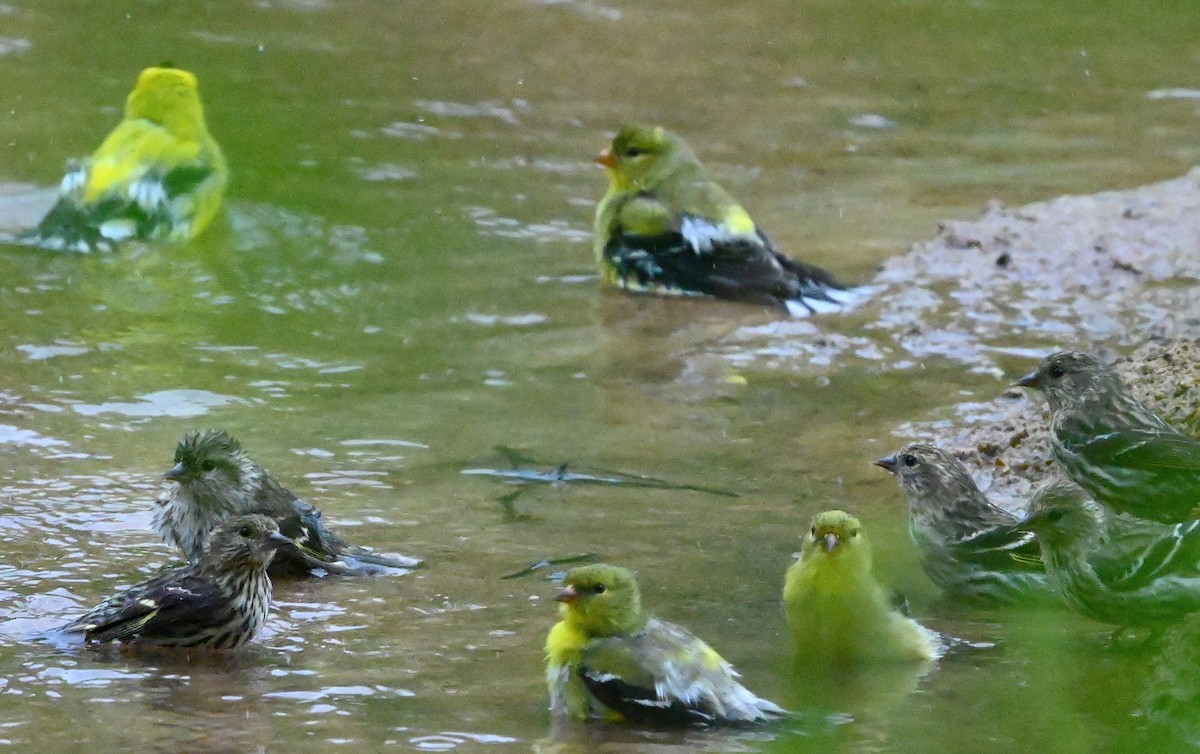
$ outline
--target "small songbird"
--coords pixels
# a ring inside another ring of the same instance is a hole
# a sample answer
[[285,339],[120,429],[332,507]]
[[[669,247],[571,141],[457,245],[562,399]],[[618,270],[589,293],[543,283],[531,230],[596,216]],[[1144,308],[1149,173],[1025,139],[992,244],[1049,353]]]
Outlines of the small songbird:
[[593,251],[605,281],[629,290],[682,295],[704,295],[783,308],[795,316],[839,310],[861,296],[862,291],[849,291],[824,269],[788,258],[777,251],[747,212],[714,180],[682,138],[660,127],[631,124],[622,128],[596,161],[609,171],[609,189],[596,208]]
[[245,515],[229,519],[214,531],[202,555],[196,562],[161,574],[112,597],[63,629],[66,633],[84,633],[87,643],[102,643],[116,640],[127,644],[218,649],[234,649],[251,640],[267,621],[272,589],[267,570],[278,548],[289,543],[272,519],[261,515]]
[[816,515],[803,541],[800,558],[787,569],[783,597],[786,619],[794,641],[797,663],[842,665],[863,662],[928,661],[941,657],[945,647],[937,633],[924,627],[892,606],[884,590],[872,574],[872,550],[858,519],[840,510],[830,510]]
[[684,628],[649,615],[642,607],[639,589],[632,571],[603,563],[573,568],[565,577],[563,589],[555,598],[560,604],[561,620],[550,631],[546,642],[548,687],[554,716],[578,719],[603,718],[639,724],[729,724],[767,721],[786,714],[782,708],[753,694],[737,681],[738,672],[712,648]]
[[965,467],[948,452],[926,444],[911,444],[874,463],[895,475],[909,502],[909,530],[924,570],[931,580],[952,596],[972,600],[1006,604],[1047,598],[1052,594],[1047,584],[1038,544],[1030,533],[1013,531],[1017,516],[992,504],[976,484]]
[[1200,499],[1200,441],[1173,428],[1130,394],[1117,376],[1088,353],[1062,352],[1046,357],[1035,371],[1019,379],[1015,384],[1044,392],[1052,412],[1051,427],[1053,453],[1067,475],[1096,499],[1113,510],[1170,524],[1196,517]]
[[348,543],[325,526],[320,510],[306,503],[280,484],[246,454],[239,442],[223,431],[207,429],[187,432],[177,446],[172,467],[163,476],[177,484],[156,502],[154,525],[164,541],[181,549],[190,562],[200,558],[208,533],[230,516],[248,513],[260,513],[275,519],[281,531],[293,542],[281,550],[272,567],[272,575],[277,577],[309,574],[314,568],[344,575],[362,575],[421,566],[421,561],[415,558],[382,556]]
[[90,157],[75,164],[61,181],[59,199],[35,230],[23,237],[26,242],[43,247],[83,253],[109,249],[126,239],[186,241],[198,235],[217,214],[228,179],[228,170],[220,148],[207,130],[195,75],[166,63],[143,70],[125,104],[124,118]]
[[1115,522],[1107,521],[1105,510],[1074,485],[1056,484],[1044,488],[1035,495],[1026,516],[1013,528],[1036,533],[1050,584],[1071,608],[1098,621],[1126,626],[1154,626],[1171,622],[1200,609],[1200,520],[1171,525],[1139,519],[1122,518]]

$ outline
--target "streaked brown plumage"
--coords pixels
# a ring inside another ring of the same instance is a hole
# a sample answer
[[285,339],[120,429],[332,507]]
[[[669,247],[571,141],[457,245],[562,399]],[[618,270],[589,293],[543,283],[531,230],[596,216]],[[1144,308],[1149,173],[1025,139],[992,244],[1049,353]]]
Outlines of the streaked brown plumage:
[[992,504],[978,487],[964,466],[946,451],[927,444],[912,444],[874,463],[895,475],[908,500],[910,534],[928,576],[950,595],[973,600],[1007,603],[1051,597],[1038,547],[1031,533],[1011,531],[1018,517]]
[[1051,429],[1054,455],[1069,477],[1109,508],[1144,518],[1169,523],[1194,518],[1200,505],[1200,441],[1177,431],[1129,393],[1118,377],[1092,355],[1076,352],[1059,352],[1044,359],[1035,371],[1021,378],[1015,384],[1044,392],[1052,412]]
[[68,633],[84,633],[87,641],[93,643],[116,641],[132,644],[219,649],[235,648],[251,640],[267,621],[272,590],[267,570],[277,548],[290,542],[269,517],[258,515],[237,516],[225,522],[212,533],[208,545],[197,562],[159,575],[112,597],[63,629]]
[[421,561],[414,558],[382,556],[350,544],[325,526],[321,511],[298,498],[249,457],[238,441],[224,431],[207,429],[188,432],[176,447],[173,466],[164,475],[176,485],[158,501],[153,523],[163,540],[180,548],[193,563],[199,557],[209,532],[230,516],[248,513],[260,513],[274,518],[283,533],[294,541],[281,550],[272,567],[272,575],[277,577],[309,574],[314,568],[344,575],[356,575],[400,571],[419,566]]

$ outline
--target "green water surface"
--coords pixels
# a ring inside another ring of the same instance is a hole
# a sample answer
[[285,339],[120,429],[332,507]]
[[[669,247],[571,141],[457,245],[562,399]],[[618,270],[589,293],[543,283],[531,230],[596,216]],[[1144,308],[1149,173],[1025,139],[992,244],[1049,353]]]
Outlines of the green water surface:
[[[893,371],[886,348],[877,364],[731,362],[722,339],[740,326],[770,324],[776,313],[742,305],[632,297],[601,289],[591,267],[590,217],[605,180],[590,160],[625,120],[656,121],[679,131],[786,251],[858,281],[948,218],[973,218],[992,197],[1011,204],[1173,178],[1200,161],[1196,99],[1148,97],[1154,90],[1200,88],[1200,7],[1192,0],[1157,3],[991,0],[664,2],[573,0],[106,2],[16,0],[0,7],[0,181],[52,187],[69,157],[88,154],[112,126],[139,69],[167,59],[198,74],[212,132],[225,149],[233,175],[224,213],[195,244],[83,259],[0,247],[0,742],[19,749],[169,751],[453,749],[488,751],[1100,751],[1186,744],[1186,734],[1153,726],[1140,713],[1156,677],[1148,654],[1108,648],[1106,628],[1065,615],[977,610],[943,602],[914,562],[900,490],[869,462],[908,441],[892,430],[953,401],[990,398],[1007,384],[941,360]],[[173,558],[148,526],[178,436],[204,425],[228,429],[278,478],[317,505],[352,541],[427,558],[428,568],[405,577],[279,584],[270,629],[254,647],[227,658],[58,650],[32,638]],[[801,714],[765,731],[668,732],[579,725],[552,732],[542,674],[542,641],[555,616],[554,585],[540,574],[500,580],[537,559],[591,552],[638,570],[649,607],[699,633],[742,670],[747,685]],[[874,543],[880,577],[907,592],[915,615],[934,628],[992,647],[963,652],[922,675],[907,669],[796,677],[778,602],[784,572],[812,513],[837,506],[859,513]],[[515,487],[462,469],[506,466],[501,444],[546,464],[615,469],[739,492],[732,498],[692,491],[573,485]],[[811,333],[867,334],[868,314],[814,320]]]

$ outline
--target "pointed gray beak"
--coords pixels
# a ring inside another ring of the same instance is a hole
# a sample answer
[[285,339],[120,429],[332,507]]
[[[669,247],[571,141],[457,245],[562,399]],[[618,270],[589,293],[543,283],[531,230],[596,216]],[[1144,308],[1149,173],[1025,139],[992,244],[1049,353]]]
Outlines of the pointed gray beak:
[[1036,389],[1040,389],[1040,383],[1038,377],[1038,373],[1036,370],[1021,377],[1012,383],[1012,386],[1017,387],[1023,387]]
[[896,458],[894,455],[881,458],[873,461],[873,464],[886,470],[893,473],[897,470],[898,463]]
[[184,464],[181,462],[176,464],[166,471],[163,476],[168,480],[179,482],[183,480],[186,472]]
[[271,549],[276,549],[283,546],[296,543],[290,538],[278,531],[272,531],[267,536],[263,542]]

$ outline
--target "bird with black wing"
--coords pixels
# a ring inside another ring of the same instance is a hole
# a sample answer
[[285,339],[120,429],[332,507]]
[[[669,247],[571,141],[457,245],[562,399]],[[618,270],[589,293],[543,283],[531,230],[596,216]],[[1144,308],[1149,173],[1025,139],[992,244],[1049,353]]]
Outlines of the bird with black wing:
[[765,722],[785,715],[785,710],[742,687],[735,669],[710,646],[683,627],[654,617],[643,608],[635,575],[627,569],[605,564],[576,567],[566,574],[563,588],[555,598],[560,604],[561,620],[550,630],[546,643],[546,677],[554,716],[564,718],[621,720],[636,724],[714,725]]
[[773,306],[796,316],[841,310],[864,298],[868,290],[847,288],[822,268],[792,259],[779,252],[742,206],[718,184],[682,138],[662,127],[645,125],[623,126],[596,161],[608,170],[610,187],[596,208],[593,237],[595,258],[605,281],[631,291],[680,295],[707,296]]
[[273,519],[262,515],[241,515],[226,520],[212,532],[199,558],[194,563],[165,572],[116,595],[61,629],[67,633],[83,633],[88,643],[120,642],[130,644],[170,647],[233,649],[253,639],[267,621],[273,588],[267,570],[278,549],[291,543],[281,532]]

